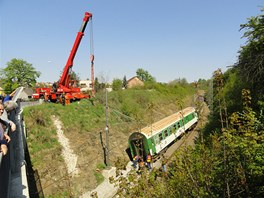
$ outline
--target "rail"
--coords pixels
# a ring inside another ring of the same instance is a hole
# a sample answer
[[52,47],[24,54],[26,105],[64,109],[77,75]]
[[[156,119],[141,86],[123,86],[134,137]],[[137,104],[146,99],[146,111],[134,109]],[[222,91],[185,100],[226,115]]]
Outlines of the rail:
[[25,135],[25,129],[22,112],[23,112],[19,99],[19,94],[23,91],[23,87],[17,89],[15,95],[13,96],[11,101],[17,104],[17,107],[9,112],[8,113],[8,119],[12,121],[16,124],[16,131],[12,132],[9,131],[8,133],[11,139],[11,140],[8,146],[8,153],[4,156],[0,152],[0,197],[3,198],[14,197],[18,198],[22,197],[24,198],[29,197],[29,192],[27,179],[26,174],[26,170],[25,155],[24,151],[26,144]]

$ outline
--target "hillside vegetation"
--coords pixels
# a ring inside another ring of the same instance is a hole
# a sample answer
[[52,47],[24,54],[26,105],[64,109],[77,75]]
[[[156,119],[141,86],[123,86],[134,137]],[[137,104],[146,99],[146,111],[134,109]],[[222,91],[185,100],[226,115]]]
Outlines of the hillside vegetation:
[[[118,192],[121,197],[237,197],[264,197],[264,89],[263,85],[264,69],[264,14],[249,18],[247,23],[241,25],[241,30],[245,30],[244,37],[248,40],[240,49],[237,63],[224,73],[219,69],[214,72],[211,81],[199,80],[194,86],[198,89],[206,85],[206,100],[210,109],[209,122],[200,133],[195,146],[180,149],[175,153],[166,173],[155,170],[151,172],[143,172],[139,180],[137,175],[131,175],[128,179],[120,177],[120,188]],[[28,140],[31,157],[34,168],[39,170],[45,194],[52,197],[69,196],[77,197],[84,190],[90,189],[102,181],[100,170],[104,168],[102,147],[99,134],[104,133],[105,123],[105,95],[98,93],[93,105],[85,100],[65,107],[54,104],[44,104],[40,106],[25,109],[25,118],[28,129]],[[117,162],[129,160],[125,152],[129,133],[164,117],[186,106],[192,105],[194,89],[187,84],[166,85],[153,82],[140,89],[121,90],[109,93],[110,157],[111,164]],[[56,139],[56,132],[51,120],[54,115],[60,118],[64,124],[63,129],[70,140],[70,144],[79,157],[78,165],[80,169],[80,177],[72,178],[65,173],[64,164],[60,154],[61,149]]]
[[[92,102],[88,100],[83,100],[79,102],[74,102],[67,106],[63,106],[59,104],[47,103],[37,106],[28,107],[23,110],[27,131],[27,141],[33,169],[37,169],[40,176],[43,190],[46,197],[72,196],[76,197],[88,190],[95,188],[103,179],[100,172],[105,167],[104,160],[104,156],[102,144],[105,144],[106,110],[106,91],[97,92],[96,98]],[[128,137],[130,133],[169,115],[187,106],[195,105],[193,101],[195,92],[194,85],[175,83],[170,85],[157,83],[150,83],[143,87],[116,91],[111,92],[107,94],[108,104],[109,145],[110,155],[110,163],[114,166],[117,162],[125,164],[129,161],[129,157],[125,151],[128,146]],[[62,149],[57,139],[56,128],[53,124],[52,119],[57,118],[63,123],[62,129],[69,140],[69,145],[78,156],[78,162],[79,176],[73,177],[67,174],[65,164],[61,154]],[[102,134],[102,139],[103,143],[101,141],[100,134]]]
[[241,29],[245,30],[244,36],[247,40],[246,44],[240,49],[237,63],[224,73],[219,69],[213,73],[211,84],[206,94],[208,103],[210,110],[209,122],[201,132],[194,148],[183,148],[177,151],[174,156],[174,160],[170,164],[169,170],[165,175],[156,170],[149,174],[145,173],[139,181],[133,178],[128,181],[123,179],[119,194],[124,197],[235,197],[264,197],[264,98],[264,89],[263,85],[264,79],[264,61],[264,14],[249,18],[247,23],[241,25]]

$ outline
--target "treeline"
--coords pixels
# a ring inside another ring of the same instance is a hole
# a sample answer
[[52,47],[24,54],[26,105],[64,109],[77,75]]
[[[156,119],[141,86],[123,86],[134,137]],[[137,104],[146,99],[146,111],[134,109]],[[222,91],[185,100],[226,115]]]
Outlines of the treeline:
[[264,107],[264,21],[264,14],[259,15],[248,19],[247,23],[241,25],[241,30],[244,30],[244,36],[247,40],[246,44],[240,48],[237,63],[224,73],[220,69],[214,72],[207,91],[206,97],[210,110],[209,122],[200,133],[200,137],[197,142],[194,148],[184,148],[175,153],[174,159],[170,164],[169,172],[161,176],[159,171],[155,170],[149,174],[143,175],[139,181],[134,177],[130,177],[129,180],[123,180],[119,193],[127,197],[264,197],[264,117],[263,113]]

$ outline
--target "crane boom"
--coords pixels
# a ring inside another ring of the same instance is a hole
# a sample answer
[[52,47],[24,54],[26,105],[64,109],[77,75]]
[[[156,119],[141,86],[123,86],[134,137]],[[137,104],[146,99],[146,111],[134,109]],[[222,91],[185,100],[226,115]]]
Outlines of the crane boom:
[[[78,49],[88,22],[90,20],[92,20],[92,14],[88,12],[85,12],[85,15],[81,26],[79,32],[78,32],[74,43],[67,61],[60,78],[59,81],[53,84],[52,87],[40,87],[36,88],[36,93],[32,94],[32,98],[37,99],[43,98],[46,101],[56,102],[61,101],[62,97],[66,100],[66,104],[69,104],[69,102],[86,98],[91,98],[89,97],[91,96],[81,92],[80,88],[75,86],[71,84],[70,79],[71,81],[70,76],[71,70],[76,53]],[[90,58],[92,66],[92,72],[93,70],[93,64],[94,56],[92,53]],[[91,38],[91,43],[93,43],[92,39]],[[91,31],[91,36],[92,34],[92,29]]]
[[82,38],[84,34],[85,29],[89,20],[90,19],[92,18],[92,14],[88,12],[85,12],[85,15],[83,19],[83,22],[79,31],[77,34],[76,38],[69,56],[67,62],[65,66],[61,77],[59,81],[59,87],[61,88],[63,87],[68,88],[69,84],[69,75],[70,69],[71,69],[73,65],[73,61],[75,57],[77,51]]

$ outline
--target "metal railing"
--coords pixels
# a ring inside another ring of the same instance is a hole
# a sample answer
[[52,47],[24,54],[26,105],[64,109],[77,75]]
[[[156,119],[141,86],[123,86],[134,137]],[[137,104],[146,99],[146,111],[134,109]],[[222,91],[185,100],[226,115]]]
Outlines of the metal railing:
[[4,156],[0,153],[0,198],[18,197],[22,197],[24,198],[29,197],[28,183],[27,182],[26,172],[25,153],[24,155],[25,144],[24,125],[21,105],[19,99],[18,101],[19,94],[23,91],[23,87],[17,89],[15,94],[12,98],[12,101],[19,105],[15,109],[11,110],[8,114],[8,119],[12,121],[16,124],[16,131],[8,133],[11,139],[11,140],[8,146],[8,153]]

